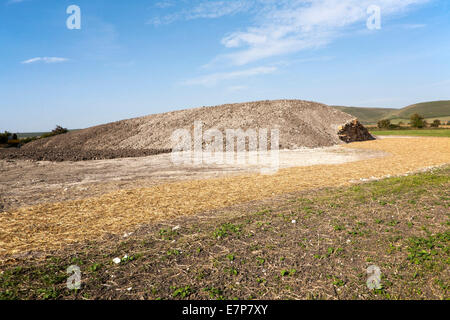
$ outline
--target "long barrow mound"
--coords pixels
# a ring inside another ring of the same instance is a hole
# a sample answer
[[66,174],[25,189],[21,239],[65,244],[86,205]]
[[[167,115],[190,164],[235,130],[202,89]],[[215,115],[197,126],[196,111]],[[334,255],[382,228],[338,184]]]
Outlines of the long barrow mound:
[[0,158],[12,159],[17,158],[23,158],[36,160],[69,161],[145,156],[159,153],[170,152],[172,145],[172,133],[178,129],[193,130],[195,121],[202,121],[204,131],[213,128],[223,132],[227,129],[252,129],[256,130],[265,129],[271,130],[280,129],[280,148],[285,149],[324,147],[330,146],[345,142],[372,140],[373,138],[361,124],[350,115],[320,103],[297,100],[276,100],[222,105],[213,107],[204,107],[152,115],[105,124],[45,139],[41,139],[24,146],[20,149],[0,152]]

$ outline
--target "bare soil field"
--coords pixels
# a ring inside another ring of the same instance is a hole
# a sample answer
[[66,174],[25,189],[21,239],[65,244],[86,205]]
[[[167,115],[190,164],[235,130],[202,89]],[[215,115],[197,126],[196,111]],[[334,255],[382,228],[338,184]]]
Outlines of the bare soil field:
[[[152,186],[163,183],[187,180],[198,180],[233,175],[259,172],[260,166],[247,164],[221,165],[193,164],[177,165],[173,164],[170,154],[153,155],[155,156],[92,161],[68,162],[35,161],[19,160],[0,160],[0,212],[36,204],[88,198],[123,189],[132,189]],[[352,149],[336,146],[313,149],[307,148],[293,150],[280,150],[279,168],[299,167],[326,164],[339,164],[385,156],[385,152],[377,151]]]
[[143,157],[172,152],[168,149],[135,149],[101,150],[90,150],[80,149],[77,147],[51,148],[32,147],[26,146],[21,148],[16,148],[0,149],[0,159],[7,160],[22,160],[45,161],[59,162],[66,161],[80,161],[106,159],[112,159],[134,157]]
[[39,252],[43,253],[64,248],[68,245],[82,243],[96,239],[106,239],[112,236],[132,232],[145,224],[173,220],[183,216],[190,216],[211,210],[216,210],[241,203],[266,199],[288,193],[327,187],[337,187],[349,185],[353,183],[391,176],[403,175],[450,163],[449,138],[412,138],[410,139],[387,139],[350,144],[342,148],[385,153],[385,157],[377,157],[341,164],[321,164],[299,167],[284,168],[272,175],[264,175],[248,172],[230,176],[159,183],[153,186],[115,190],[101,195],[66,201],[45,203],[8,210],[0,214],[0,222],[2,226],[0,233],[0,257],[3,261],[33,257]]
[[[132,234],[111,236],[107,239],[95,239],[51,252],[43,259],[35,260],[29,257],[11,264],[0,266],[0,299],[130,299],[145,300],[178,299],[309,299],[313,300],[374,299],[448,299],[450,280],[448,264],[450,239],[449,227],[450,189],[450,167],[405,177],[391,178],[351,186],[326,188],[281,195],[267,199],[238,204],[225,208],[143,225]],[[67,268],[71,265],[79,266],[82,273],[82,286],[80,290],[67,290]],[[372,290],[367,289],[368,275],[366,271],[372,265],[379,266],[381,274],[381,289]],[[112,262],[117,257],[121,263]]]

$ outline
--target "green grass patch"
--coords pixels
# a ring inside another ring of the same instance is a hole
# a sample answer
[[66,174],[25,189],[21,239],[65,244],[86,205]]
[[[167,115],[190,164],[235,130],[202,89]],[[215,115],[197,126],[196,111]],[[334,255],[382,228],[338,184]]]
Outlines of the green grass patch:
[[214,238],[221,239],[225,238],[234,234],[239,235],[241,232],[242,227],[240,225],[236,225],[229,223],[224,223],[215,230],[213,234]]
[[435,137],[450,137],[450,129],[418,129],[416,130],[412,129],[408,129],[406,130],[371,130],[371,134],[383,136],[383,135],[404,136],[414,136]]

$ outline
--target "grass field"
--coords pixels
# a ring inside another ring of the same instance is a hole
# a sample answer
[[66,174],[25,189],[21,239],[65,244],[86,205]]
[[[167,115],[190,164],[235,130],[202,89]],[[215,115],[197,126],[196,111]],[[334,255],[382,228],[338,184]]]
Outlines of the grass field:
[[[423,119],[426,120],[430,125],[434,120],[438,119],[441,121],[442,125],[446,125],[449,120],[450,122],[450,116],[447,116],[443,117],[437,117],[427,118]],[[410,120],[411,119],[402,118],[404,119],[392,119],[390,120],[392,124],[398,124],[401,122],[403,122],[405,124],[409,124]]]
[[[266,201],[253,202],[194,217],[182,217],[171,222],[143,227],[132,236],[113,238],[106,242],[92,242],[69,249],[54,252],[41,262],[34,262],[30,259],[3,266],[0,275],[0,299],[272,299],[449,299],[450,230],[450,167],[431,172],[350,186],[289,194]],[[72,265],[80,266],[82,274],[82,287],[74,292],[66,288],[67,268]],[[367,288],[367,267],[375,265],[381,269],[381,288],[373,291]],[[119,265],[111,262],[116,257],[120,258]]]
[[450,137],[450,129],[432,129],[428,130],[426,129],[419,129],[417,130],[371,130],[371,132],[375,135],[383,135],[406,136],[414,136],[435,137]]

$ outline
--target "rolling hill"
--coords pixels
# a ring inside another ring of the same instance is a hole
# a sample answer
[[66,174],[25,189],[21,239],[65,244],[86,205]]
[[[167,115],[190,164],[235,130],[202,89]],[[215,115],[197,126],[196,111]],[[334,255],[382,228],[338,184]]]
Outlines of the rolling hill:
[[435,119],[447,120],[450,116],[450,100],[443,101],[436,101],[420,103],[408,106],[402,109],[382,108],[347,107],[343,106],[333,106],[334,108],[357,117],[363,124],[374,124],[383,119],[388,119],[393,120],[394,123],[400,121],[408,121],[411,115],[417,113],[430,120]]
[[399,119],[408,118],[413,114],[417,113],[427,118],[434,118],[445,117],[450,116],[450,101],[449,100],[445,101],[440,101],[428,102],[411,105],[399,110],[396,112],[392,113],[391,118],[395,119]]
[[339,110],[352,115],[353,116],[358,118],[361,123],[365,124],[369,124],[376,123],[380,119],[385,119],[388,115],[397,110],[388,108],[374,108],[354,107],[336,106],[332,106]]

